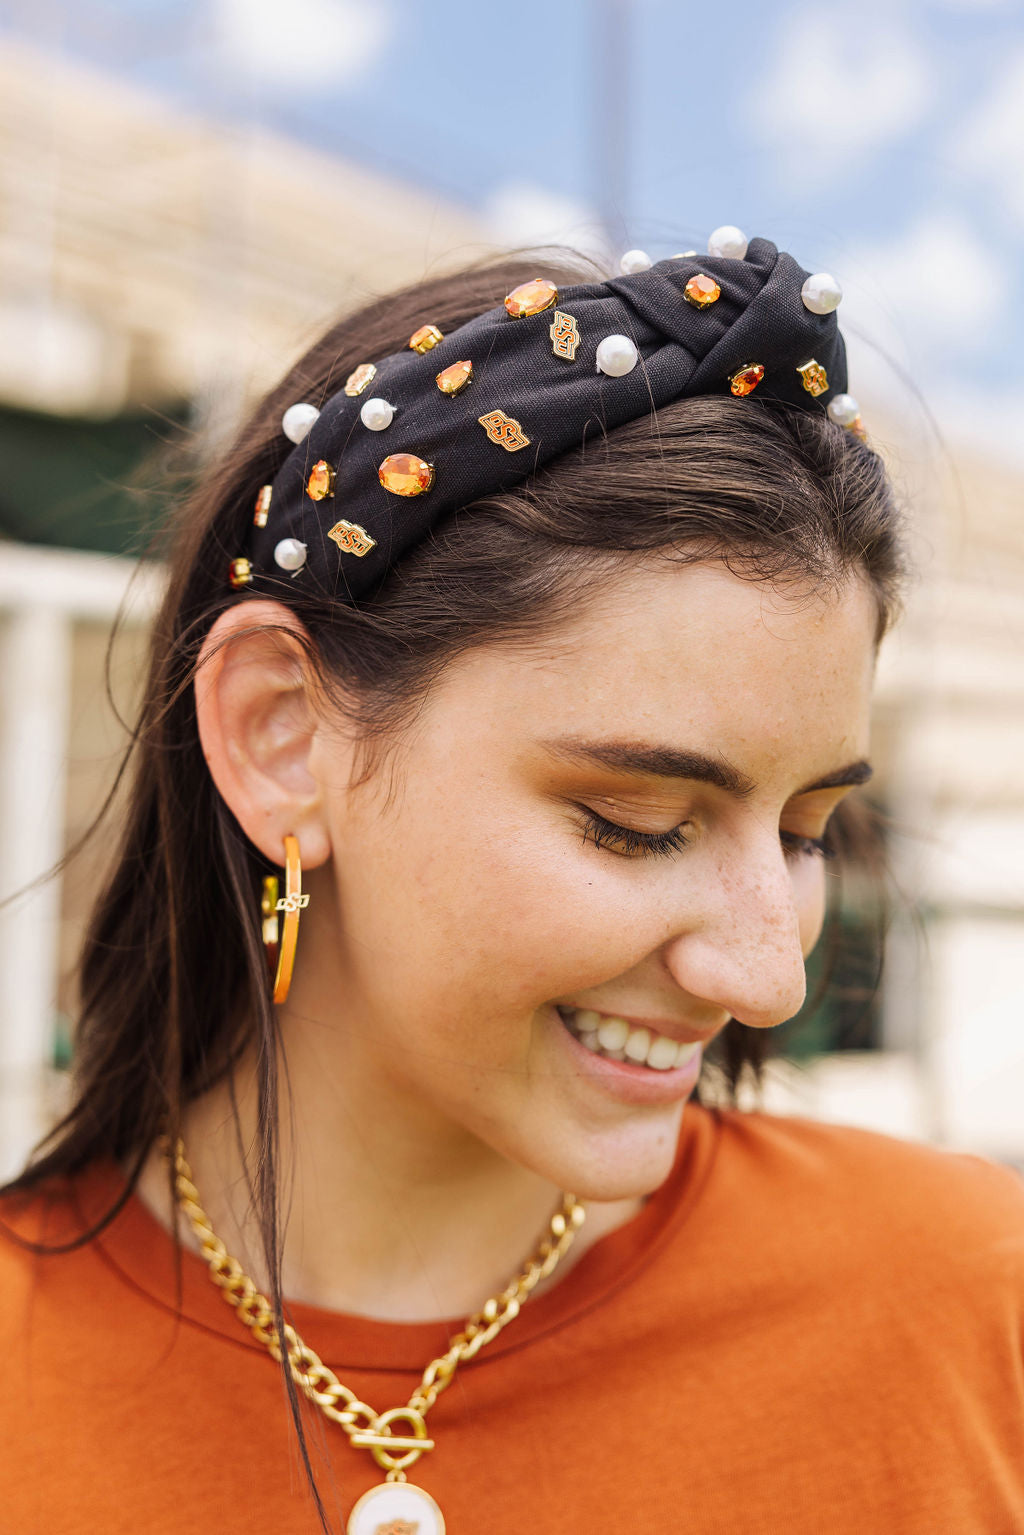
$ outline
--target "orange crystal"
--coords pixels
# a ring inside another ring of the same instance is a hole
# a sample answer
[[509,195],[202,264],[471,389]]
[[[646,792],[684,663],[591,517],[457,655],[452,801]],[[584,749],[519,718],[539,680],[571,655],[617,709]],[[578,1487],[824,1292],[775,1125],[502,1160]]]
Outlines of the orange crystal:
[[704,274],[697,274],[689,279],[684,289],[684,297],[697,308],[702,309],[718,300],[721,294],[721,288],[714,279]]
[[324,460],[319,460],[313,467],[307,483],[307,493],[312,500],[319,501],[327,497],[333,496],[336,475],[334,469]]
[[558,293],[556,286],[549,279],[535,278],[516,287],[505,299],[505,307],[510,316],[517,318],[525,317],[544,311],[557,303]]
[[237,589],[252,583],[252,566],[248,558],[239,557],[232,560],[229,567],[229,578],[231,586]]
[[766,368],[760,364],[749,364],[731,375],[729,380],[731,391],[735,396],[745,396],[750,394],[764,377]]
[[813,358],[806,363],[798,366],[797,370],[801,376],[804,388],[812,395],[816,397],[826,392],[829,386],[826,369]]
[[437,326],[432,324],[425,324],[418,328],[409,339],[408,345],[410,349],[422,354],[434,348],[443,338],[443,334]]
[[467,359],[450,365],[436,375],[436,384],[441,391],[451,396],[455,395],[461,392],[471,380],[473,375],[473,363]]
[[381,485],[391,493],[402,496],[416,496],[429,490],[434,482],[434,467],[418,456],[411,454],[395,454],[387,457],[379,466],[378,474]]
[[272,497],[272,485],[264,485],[260,490],[256,499],[254,514],[254,525],[261,528],[266,526]]
[[375,365],[371,363],[364,363],[357,366],[348,377],[344,386],[344,393],[351,398],[360,395],[367,387],[376,375],[377,370]]

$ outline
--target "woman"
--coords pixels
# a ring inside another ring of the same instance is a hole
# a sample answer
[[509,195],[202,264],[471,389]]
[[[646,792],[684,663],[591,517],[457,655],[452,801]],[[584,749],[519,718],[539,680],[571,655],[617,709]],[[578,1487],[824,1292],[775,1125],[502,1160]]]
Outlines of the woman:
[[[893,497],[848,395],[835,280],[807,272],[769,243],[718,230],[708,248],[606,281],[511,261],[413,287],[339,324],[291,370],[185,508],[153,649],[130,812],[86,945],[74,1106],[5,1199],[5,1527],[19,1532],[346,1529],[360,1535],[586,1530],[978,1533],[1024,1531],[1024,1188],[1008,1168],[869,1132],[737,1109],[733,1089],[805,997],[805,965],[826,921],[826,860],[851,844],[855,789],[869,778],[868,706],[877,644],[895,614],[903,568]],[[725,1106],[698,1090],[706,1050],[734,1096]]]

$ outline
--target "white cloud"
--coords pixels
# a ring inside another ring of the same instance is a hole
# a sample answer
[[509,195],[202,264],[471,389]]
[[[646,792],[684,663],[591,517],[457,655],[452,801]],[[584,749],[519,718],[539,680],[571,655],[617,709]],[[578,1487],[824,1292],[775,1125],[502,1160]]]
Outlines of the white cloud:
[[780,178],[795,190],[805,191],[826,183],[921,121],[935,95],[932,73],[921,43],[910,32],[878,18],[863,26],[851,23],[851,12],[817,7],[795,11],[779,26],[776,50],[748,106],[750,133],[774,147]]
[[394,16],[388,0],[285,0],[209,0],[211,27],[223,57],[242,76],[258,82],[261,88],[283,93],[298,88],[315,91],[346,84],[358,76],[372,63],[393,34]]
[[1017,222],[1024,224],[1024,50],[1020,50],[1005,63],[974,114],[958,124],[949,148],[950,158],[957,169],[969,179],[982,179],[990,183],[997,200]]
[[608,260],[608,244],[598,215],[587,205],[553,193],[528,182],[507,182],[497,187],[488,198],[485,210],[489,231],[497,244],[509,247],[559,245],[568,245],[606,264]]
[[941,417],[957,437],[957,399],[963,399],[974,437],[984,428],[988,398],[1001,423],[992,418],[994,438],[1006,423],[996,390],[966,389],[958,377],[965,361],[982,357],[991,349],[1012,279],[1007,261],[982,242],[967,219],[943,210],[926,212],[894,239],[853,246],[834,266],[845,292],[838,318],[848,347],[851,392],[903,417],[920,415],[922,403],[915,400],[914,389],[920,391],[924,408]]

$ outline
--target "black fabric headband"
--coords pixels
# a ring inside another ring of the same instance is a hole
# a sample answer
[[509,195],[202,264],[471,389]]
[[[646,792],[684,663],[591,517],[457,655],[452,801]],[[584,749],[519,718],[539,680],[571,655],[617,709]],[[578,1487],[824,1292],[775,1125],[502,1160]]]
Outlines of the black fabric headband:
[[533,471],[590,438],[686,396],[754,393],[827,413],[839,424],[861,431],[856,402],[847,393],[845,345],[834,314],[842,292],[830,274],[811,275],[767,239],[752,239],[742,255],[680,256],[607,281],[561,289],[542,277],[518,287],[505,302],[444,336],[427,319],[405,350],[360,366],[320,410],[300,403],[285,413],[284,430],[297,445],[258,497],[248,552],[231,563],[231,584],[259,589],[265,577],[313,580],[342,599],[359,600],[378,586],[388,570],[449,512],[529,478]]

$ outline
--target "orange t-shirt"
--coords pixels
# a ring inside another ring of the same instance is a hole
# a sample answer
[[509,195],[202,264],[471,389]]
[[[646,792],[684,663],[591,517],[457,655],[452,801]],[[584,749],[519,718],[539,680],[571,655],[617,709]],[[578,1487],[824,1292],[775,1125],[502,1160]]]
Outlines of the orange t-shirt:
[[[672,1176],[629,1224],[600,1240],[562,1281],[537,1299],[457,1377],[428,1416],[436,1446],[409,1474],[439,1501],[450,1535],[557,1535],[635,1530],[663,1535],[1020,1535],[1024,1532],[1024,1180],[989,1160],[796,1117],[688,1106]],[[179,1306],[173,1241],[134,1197],[102,1238],[73,1255],[37,1258],[1,1240],[3,1390],[0,1394],[0,1530],[6,1535],[312,1535],[317,1529],[275,1365],[220,1297],[199,1257],[185,1254]],[[378,1410],[401,1404],[457,1324],[386,1324],[295,1304],[293,1323],[345,1383]],[[341,1531],[354,1500],[382,1478],[368,1454],[305,1403],[319,1479],[333,1529]],[[67,1235],[67,1211],[37,1199],[18,1227]],[[110,1166],[82,1178],[76,1196],[89,1209],[120,1181]]]

